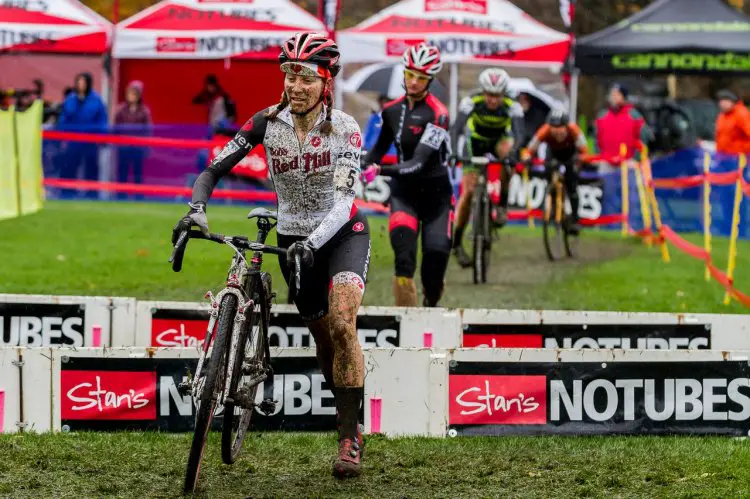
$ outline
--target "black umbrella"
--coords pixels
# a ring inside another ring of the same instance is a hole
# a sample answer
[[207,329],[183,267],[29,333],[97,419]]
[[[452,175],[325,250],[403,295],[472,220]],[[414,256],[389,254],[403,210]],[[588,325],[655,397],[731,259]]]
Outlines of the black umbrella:
[[[342,83],[342,90],[347,93],[355,93],[368,91],[377,93],[381,95],[387,95],[389,98],[394,99],[404,94],[403,83],[403,66],[399,64],[389,63],[378,63],[366,66],[353,74]],[[442,102],[447,102],[448,96],[448,92],[444,86],[437,80],[433,80],[430,86],[430,91]]]

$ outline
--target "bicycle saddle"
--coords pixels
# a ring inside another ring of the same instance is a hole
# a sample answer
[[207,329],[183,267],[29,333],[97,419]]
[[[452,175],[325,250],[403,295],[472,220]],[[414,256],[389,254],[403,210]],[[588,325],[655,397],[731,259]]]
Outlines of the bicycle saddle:
[[277,220],[277,213],[273,211],[268,210],[264,208],[259,207],[252,210],[248,215],[247,219],[258,218],[263,218]]

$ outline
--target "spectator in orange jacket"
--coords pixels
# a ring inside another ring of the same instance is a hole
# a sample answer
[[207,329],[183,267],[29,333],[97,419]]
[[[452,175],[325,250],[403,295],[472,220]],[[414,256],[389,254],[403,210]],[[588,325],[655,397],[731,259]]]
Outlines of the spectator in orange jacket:
[[[618,158],[622,160],[635,157],[640,142],[649,143],[651,132],[642,115],[627,101],[628,95],[628,90],[623,84],[615,83],[610,90],[608,108],[600,112],[595,122],[596,138],[596,144],[598,153],[604,156]],[[600,169],[603,172],[611,172],[618,164],[608,165],[603,163]],[[626,156],[621,159],[621,144],[625,144],[627,148]]]
[[718,153],[727,154],[750,154],[750,112],[731,90],[721,90],[716,95],[720,111],[715,126],[716,149]]

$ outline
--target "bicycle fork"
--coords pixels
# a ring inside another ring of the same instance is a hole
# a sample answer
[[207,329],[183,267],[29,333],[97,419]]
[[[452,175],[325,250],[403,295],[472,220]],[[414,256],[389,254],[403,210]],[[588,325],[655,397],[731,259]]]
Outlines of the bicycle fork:
[[[210,345],[213,339],[222,300],[226,295],[231,294],[237,298],[237,309],[234,316],[232,332],[229,348],[229,356],[227,364],[227,373],[225,379],[230,381],[233,372],[237,345],[246,320],[246,311],[248,307],[254,307],[254,302],[250,300],[246,301],[244,295],[239,289],[232,287],[226,287],[214,297],[210,290],[204,296],[211,301],[211,309],[209,321],[207,328],[206,341],[197,365],[196,371],[192,379],[188,384],[191,394],[195,394],[195,399],[200,397],[199,384],[202,372],[206,362]],[[223,405],[229,394],[230,383],[226,382],[219,402]]]

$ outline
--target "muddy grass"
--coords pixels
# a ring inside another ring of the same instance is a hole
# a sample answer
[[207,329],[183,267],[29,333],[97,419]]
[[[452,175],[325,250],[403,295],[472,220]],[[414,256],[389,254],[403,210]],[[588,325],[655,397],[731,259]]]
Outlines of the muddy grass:
[[498,240],[493,245],[492,258],[487,283],[480,286],[474,284],[471,269],[461,269],[452,257],[447,276],[447,290],[441,305],[448,307],[466,307],[468,302],[472,308],[534,308],[539,289],[548,283],[558,282],[574,276],[577,272],[598,264],[626,257],[639,248],[631,241],[582,237],[579,243],[577,258],[550,262],[547,258],[543,245],[541,232],[520,234],[514,231],[500,234]]

